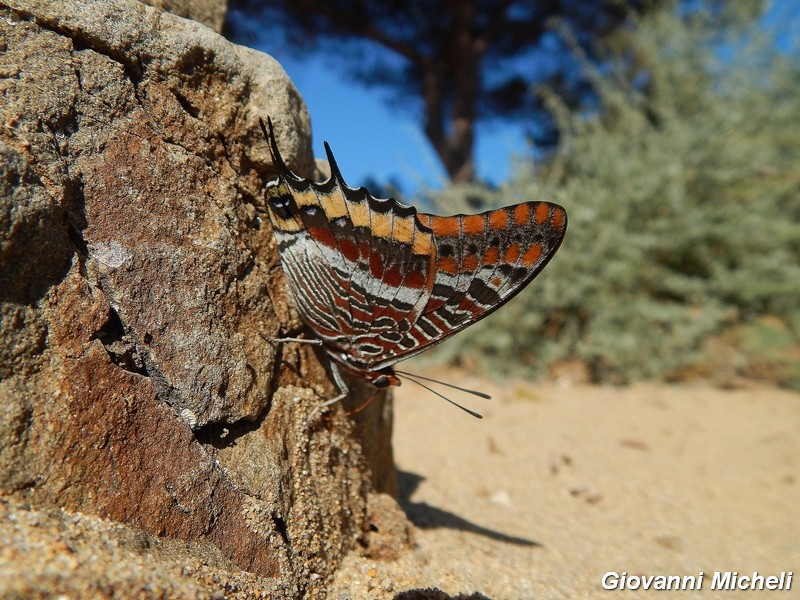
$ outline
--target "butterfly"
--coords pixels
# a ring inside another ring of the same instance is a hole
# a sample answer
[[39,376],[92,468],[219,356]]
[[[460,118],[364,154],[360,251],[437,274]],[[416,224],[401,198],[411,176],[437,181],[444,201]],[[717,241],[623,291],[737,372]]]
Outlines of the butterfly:
[[296,175],[287,167],[278,149],[272,122],[268,117],[267,125],[260,121],[278,175],[265,185],[266,204],[291,296],[300,315],[333,362],[331,371],[342,394],[326,404],[339,400],[348,390],[337,370],[336,364],[380,389],[401,384],[393,365],[436,345],[495,311],[517,294],[545,267],[562,243],[568,222],[565,209],[550,202],[526,202],[473,215],[436,216],[391,199],[374,198],[364,187],[350,189],[343,178],[328,143],[324,144],[332,175],[320,184]]

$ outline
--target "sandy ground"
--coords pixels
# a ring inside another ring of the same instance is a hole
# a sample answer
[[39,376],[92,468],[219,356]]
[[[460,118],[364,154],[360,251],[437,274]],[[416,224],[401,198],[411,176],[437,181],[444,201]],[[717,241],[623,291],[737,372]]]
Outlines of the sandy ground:
[[[437,588],[449,596],[499,599],[611,598],[751,598],[755,597],[800,598],[800,394],[763,387],[730,391],[699,387],[662,387],[638,385],[630,388],[560,387],[555,385],[489,384],[450,372],[437,374],[446,380],[493,393],[494,400],[470,400],[470,406],[483,412],[485,419],[477,420],[407,383],[396,394],[395,452],[400,475],[401,503],[416,527],[415,548],[393,562],[379,562],[351,556],[337,576],[331,598],[401,598],[411,590]],[[606,572],[652,575],[704,576],[702,588],[691,591],[605,591],[600,584]],[[795,580],[789,592],[711,591],[714,571],[770,575],[793,571]]]
[[[701,387],[636,386],[629,388],[571,387],[510,383],[500,386],[449,372],[434,374],[444,380],[487,391],[495,398],[469,402],[486,416],[478,421],[426,392],[405,384],[396,395],[395,454],[400,473],[401,504],[414,524],[414,545],[390,562],[350,555],[325,596],[334,600],[506,599],[655,598],[800,598],[800,394],[766,388],[727,391]],[[0,598],[250,598],[268,595],[273,583],[235,569],[213,548],[154,537],[95,517],[54,510],[38,510],[0,498]],[[601,582],[608,572],[641,576],[704,576],[702,588],[685,591],[604,591]],[[774,592],[711,590],[716,571],[769,576],[793,572],[792,590]],[[395,511],[395,520],[382,522],[379,531],[402,540],[394,531],[405,531],[405,519]]]

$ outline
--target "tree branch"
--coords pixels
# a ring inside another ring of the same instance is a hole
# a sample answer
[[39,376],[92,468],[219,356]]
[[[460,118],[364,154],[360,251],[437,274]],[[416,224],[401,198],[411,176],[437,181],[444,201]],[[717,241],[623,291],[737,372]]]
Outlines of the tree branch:
[[323,17],[349,34],[356,34],[362,37],[373,41],[397,53],[416,65],[421,65],[427,58],[415,51],[414,47],[391,37],[370,23],[363,20],[354,19],[325,3],[320,4],[316,2],[307,0],[295,0],[294,6]]
[[507,23],[506,16],[506,11],[511,5],[515,3],[513,0],[503,0],[497,7],[494,13],[490,18],[488,24],[480,34],[476,36],[474,44],[476,51],[479,55],[483,55],[488,48],[491,42]]

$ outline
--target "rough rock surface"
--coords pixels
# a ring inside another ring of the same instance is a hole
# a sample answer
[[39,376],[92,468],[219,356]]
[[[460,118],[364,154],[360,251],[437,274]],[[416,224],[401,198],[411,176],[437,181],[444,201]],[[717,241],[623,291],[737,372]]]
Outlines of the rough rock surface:
[[335,392],[313,350],[299,345],[272,346],[261,337],[303,331],[288,301],[260,191],[272,168],[257,118],[270,115],[276,123],[280,148],[292,170],[309,177],[315,172],[309,149],[309,122],[300,97],[278,64],[266,55],[232,44],[205,27],[131,0],[98,1],[0,0],[0,427],[0,492],[15,500],[106,517],[156,535],[214,545],[235,567],[273,578],[275,589],[310,593],[327,580],[343,554],[361,540],[368,522],[366,499],[370,490],[395,491],[390,445],[391,405],[381,397],[356,415],[346,414],[372,392],[354,381],[352,400],[310,415],[317,404]]
[[140,0],[146,4],[152,6],[179,16],[199,22],[219,33],[222,31],[227,11],[227,4],[226,0]]
[[5,499],[0,499],[0,537],[3,541],[0,565],[0,598],[264,598],[276,595],[276,586],[269,579],[239,570],[213,546],[156,537],[98,517],[55,509],[39,510]]

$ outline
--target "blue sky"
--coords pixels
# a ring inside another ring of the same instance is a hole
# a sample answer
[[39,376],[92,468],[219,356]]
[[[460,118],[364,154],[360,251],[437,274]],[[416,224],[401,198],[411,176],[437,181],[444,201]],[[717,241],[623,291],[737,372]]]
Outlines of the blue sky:
[[[352,185],[358,185],[369,177],[385,183],[392,176],[402,181],[407,192],[423,186],[441,188],[446,181],[446,174],[430,144],[425,137],[420,124],[412,114],[394,110],[383,101],[382,91],[372,90],[344,79],[318,56],[301,60],[273,53],[274,57],[280,62],[303,97],[311,116],[314,156],[324,157],[323,140],[329,142],[345,178]],[[496,123],[478,125],[476,157],[479,177],[495,182],[506,180],[511,172],[510,155],[525,151],[527,142],[520,127]]]
[[[314,156],[324,157],[323,140],[327,140],[331,146],[345,179],[353,186],[361,185],[370,177],[384,184],[393,179],[401,180],[403,190],[411,194],[422,187],[441,188],[446,182],[445,172],[412,112],[394,110],[384,101],[383,90],[370,89],[349,80],[317,54],[301,59],[291,54],[256,43],[255,48],[270,53],[280,62],[304,98],[311,117]],[[479,178],[494,183],[499,183],[510,178],[514,156],[528,155],[530,149],[521,124],[496,122],[478,123],[476,131],[476,165]],[[777,45],[788,50],[797,48],[800,43],[800,4],[792,0],[774,0],[761,23],[767,28],[779,27],[784,37],[775,38]]]

